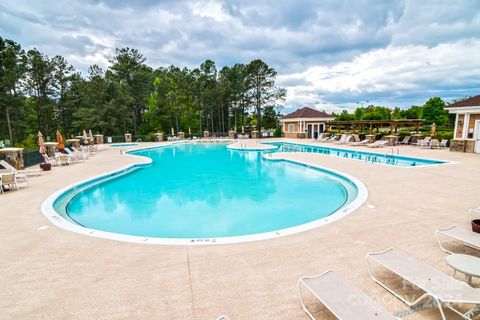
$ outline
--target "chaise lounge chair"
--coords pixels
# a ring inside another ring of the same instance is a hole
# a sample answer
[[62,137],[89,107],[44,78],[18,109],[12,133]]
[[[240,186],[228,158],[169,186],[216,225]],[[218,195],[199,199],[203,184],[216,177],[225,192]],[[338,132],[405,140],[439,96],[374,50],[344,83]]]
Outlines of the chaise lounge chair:
[[312,293],[337,319],[344,320],[374,319],[379,320],[383,319],[388,320],[400,320],[393,315],[368,296],[332,270],[329,270],[321,274],[311,277],[301,277],[298,282],[302,307],[311,319],[315,320],[314,316],[307,309],[303,298],[302,285]]
[[437,241],[440,247],[443,251],[447,253],[452,254],[452,252],[444,248],[441,241],[441,236],[446,237],[457,240],[462,242],[466,245],[475,249],[480,250],[480,234],[466,229],[457,227],[453,225],[447,228],[443,228],[436,230],[435,234],[436,234]]
[[370,140],[366,139],[358,142],[353,142],[348,145],[352,146],[361,146],[366,145],[370,142],[368,141]]
[[448,140],[449,139],[442,139],[440,143],[440,148],[443,149],[447,148]]
[[26,180],[28,176],[36,176],[41,175],[42,171],[42,169],[36,169],[28,168],[24,170],[18,170],[14,167],[4,160],[0,160],[0,167],[2,167],[6,169],[16,173],[17,178],[21,177],[20,178]]
[[338,141],[335,141],[332,143],[337,144],[343,144],[350,140],[350,135],[344,134],[343,133]]
[[401,145],[408,145],[410,142],[411,136],[406,136],[402,139],[403,140],[398,143]]
[[372,143],[368,144],[366,144],[367,147],[374,148],[378,148],[385,147],[388,143],[390,141],[386,140],[379,140]]
[[[366,256],[368,271],[371,277],[374,281],[410,307],[427,298],[431,298],[436,304],[438,308],[442,319],[447,320],[446,316],[443,309],[445,307],[451,310],[464,319],[468,320],[472,320],[474,315],[478,313],[480,302],[480,289],[471,287],[466,283],[451,277],[439,271],[396,249],[391,248],[378,253],[371,253]],[[415,300],[410,301],[403,297],[376,277],[374,275],[371,266],[371,261],[375,262],[414,286],[425,293]],[[453,306],[464,304],[474,305],[475,307],[464,313]]]

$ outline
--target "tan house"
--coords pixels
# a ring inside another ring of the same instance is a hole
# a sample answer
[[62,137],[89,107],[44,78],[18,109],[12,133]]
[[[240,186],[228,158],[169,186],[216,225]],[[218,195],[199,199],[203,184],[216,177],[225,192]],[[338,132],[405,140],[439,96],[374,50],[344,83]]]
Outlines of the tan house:
[[449,113],[456,114],[454,134],[454,138],[451,142],[451,151],[469,152],[480,153],[480,95],[445,106]]
[[282,117],[279,120],[282,126],[283,136],[287,138],[317,138],[319,134],[325,132],[325,122],[334,120],[333,116],[324,112],[313,109],[314,108],[304,107]]

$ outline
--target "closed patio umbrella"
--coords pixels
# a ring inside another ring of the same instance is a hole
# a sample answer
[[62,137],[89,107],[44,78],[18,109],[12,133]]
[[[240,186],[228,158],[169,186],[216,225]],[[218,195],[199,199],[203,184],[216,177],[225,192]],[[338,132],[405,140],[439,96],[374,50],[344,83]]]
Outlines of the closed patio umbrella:
[[63,143],[63,138],[59,130],[57,129],[56,133],[56,137],[58,144],[58,149],[61,151],[65,149],[65,147]]
[[436,129],[436,124],[434,123],[432,123],[431,130],[431,136],[433,137],[435,135]]
[[174,132],[174,128],[172,126],[171,130],[171,134],[174,135],[175,133]]
[[46,153],[46,149],[45,148],[43,136],[41,132],[39,130],[38,135],[39,152],[42,154],[45,154]]
[[93,135],[91,129],[89,129],[89,134],[88,132],[89,136],[89,138],[92,142],[93,140]]

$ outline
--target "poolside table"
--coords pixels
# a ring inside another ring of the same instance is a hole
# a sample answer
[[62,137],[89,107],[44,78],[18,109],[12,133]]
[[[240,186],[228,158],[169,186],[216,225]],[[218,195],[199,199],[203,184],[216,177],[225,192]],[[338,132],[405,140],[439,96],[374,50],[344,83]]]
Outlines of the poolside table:
[[452,254],[446,257],[447,264],[454,269],[454,277],[457,271],[463,273],[465,276],[465,281],[470,284],[473,277],[480,277],[480,258],[474,256],[463,254]]

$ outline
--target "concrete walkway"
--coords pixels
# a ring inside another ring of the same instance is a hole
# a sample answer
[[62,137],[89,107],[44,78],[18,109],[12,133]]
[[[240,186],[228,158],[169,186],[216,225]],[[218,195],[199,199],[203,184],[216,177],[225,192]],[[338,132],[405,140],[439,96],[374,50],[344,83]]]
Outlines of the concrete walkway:
[[[455,224],[467,227],[470,219],[467,209],[480,205],[480,155],[453,153],[445,150],[427,150],[406,146],[400,148],[400,154],[449,160],[460,163],[409,169],[368,163],[318,154],[290,153],[282,156],[348,173],[363,181],[369,191],[369,199],[362,207],[341,220],[307,232],[271,240],[240,244],[190,247],[133,244],[83,236],[60,229],[50,224],[40,211],[41,202],[53,192],[67,185],[134,162],[139,159],[121,155],[118,148],[108,148],[85,162],[56,168],[30,180],[30,185],[17,192],[8,192],[0,197],[0,319],[187,319],[210,320],[227,313],[233,320],[262,319],[309,319],[300,306],[296,280],[303,275],[312,275],[333,268],[393,312],[405,311],[405,306],[368,278],[364,257],[366,253],[394,246],[447,273],[452,272],[445,262],[445,256],[434,240],[434,229]],[[428,309],[403,318],[408,319],[440,319],[436,309]],[[315,303],[313,308],[322,319],[334,319]],[[455,250],[480,256],[480,253],[458,245]],[[450,314],[448,319],[460,319]]]

